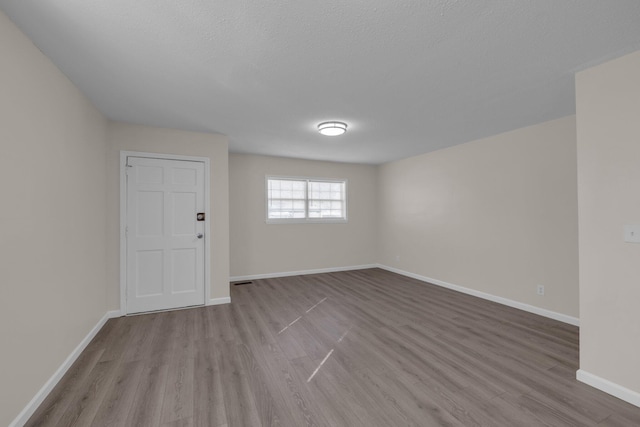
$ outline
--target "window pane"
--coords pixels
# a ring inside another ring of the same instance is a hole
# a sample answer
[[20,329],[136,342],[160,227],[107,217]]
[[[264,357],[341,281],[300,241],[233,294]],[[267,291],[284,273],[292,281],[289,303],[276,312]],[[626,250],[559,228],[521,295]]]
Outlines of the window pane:
[[310,189],[309,196],[309,218],[329,218],[336,219],[345,218],[344,206],[345,198],[345,194],[344,190],[345,186],[343,182],[331,182],[311,181],[309,184]]
[[305,205],[305,194],[306,180],[298,180],[268,179],[267,183],[268,193],[267,191],[268,203],[268,218],[272,219],[295,218],[306,218]]

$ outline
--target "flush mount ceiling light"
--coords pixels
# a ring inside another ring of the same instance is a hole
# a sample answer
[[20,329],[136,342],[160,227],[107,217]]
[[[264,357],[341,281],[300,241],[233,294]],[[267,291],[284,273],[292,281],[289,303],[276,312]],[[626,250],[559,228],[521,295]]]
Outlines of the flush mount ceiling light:
[[318,130],[322,135],[329,136],[337,136],[341,135],[345,133],[347,129],[347,124],[342,122],[334,121],[329,121],[318,124]]

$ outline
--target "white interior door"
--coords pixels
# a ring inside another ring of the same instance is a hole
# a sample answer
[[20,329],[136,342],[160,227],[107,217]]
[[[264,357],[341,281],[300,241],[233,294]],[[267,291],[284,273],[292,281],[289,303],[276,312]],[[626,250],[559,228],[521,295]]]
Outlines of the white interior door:
[[204,166],[202,162],[145,158],[128,156],[127,163],[126,266],[126,300],[127,314],[204,304],[204,221],[197,221],[196,214],[204,212]]

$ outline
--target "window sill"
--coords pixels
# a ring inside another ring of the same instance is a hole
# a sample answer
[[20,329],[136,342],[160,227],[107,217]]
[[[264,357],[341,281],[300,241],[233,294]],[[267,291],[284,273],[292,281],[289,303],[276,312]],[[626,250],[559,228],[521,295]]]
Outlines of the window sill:
[[344,224],[349,221],[346,219],[267,219],[266,222],[268,224]]

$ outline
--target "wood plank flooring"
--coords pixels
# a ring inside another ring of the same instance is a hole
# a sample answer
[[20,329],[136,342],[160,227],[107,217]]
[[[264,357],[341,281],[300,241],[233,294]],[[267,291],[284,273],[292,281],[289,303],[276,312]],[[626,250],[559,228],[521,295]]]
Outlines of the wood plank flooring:
[[294,426],[640,426],[640,409],[574,380],[578,364],[578,328],[377,269],[356,271],[259,280],[247,285],[232,286],[232,304],[113,319],[107,323],[28,422],[27,426],[206,426],[223,427]]

